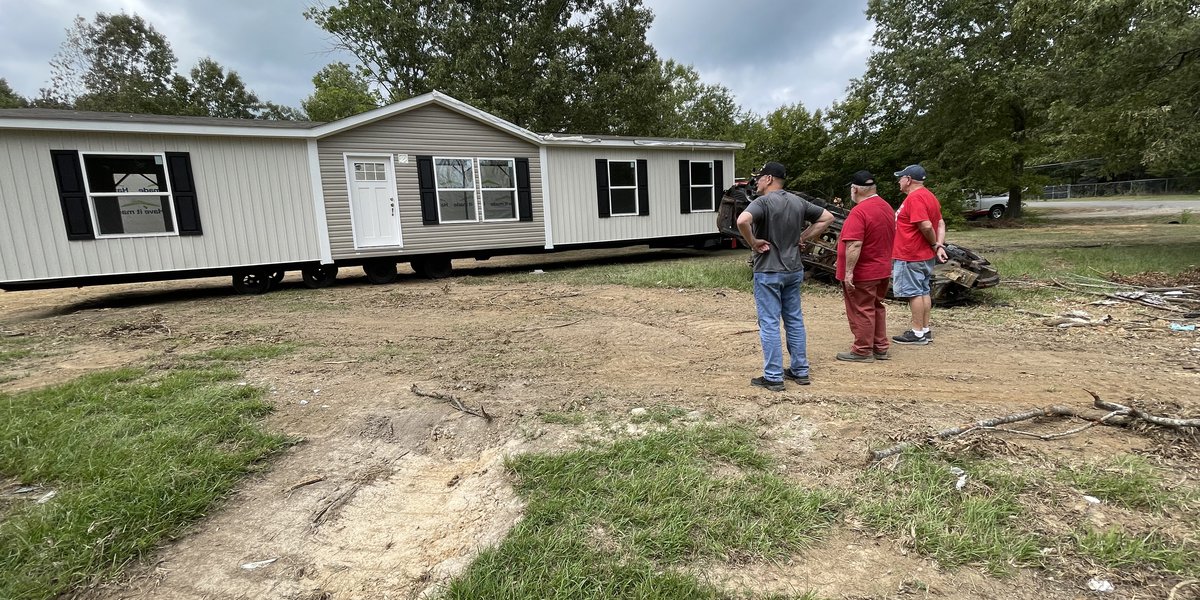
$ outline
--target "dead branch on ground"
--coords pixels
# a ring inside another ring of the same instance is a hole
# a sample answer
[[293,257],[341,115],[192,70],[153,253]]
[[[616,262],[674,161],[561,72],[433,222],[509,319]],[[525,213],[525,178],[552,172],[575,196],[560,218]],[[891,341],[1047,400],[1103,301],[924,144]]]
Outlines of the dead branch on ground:
[[508,333],[521,333],[551,329],[562,328],[577,324],[583,321],[581,319],[568,323],[550,326],[521,329],[512,330]]
[[[1200,428],[1200,418],[1186,419],[1166,417],[1146,412],[1136,407],[1102,400],[1097,393],[1084,389],[1093,397],[1093,406],[1110,412],[1100,417],[1090,416],[1067,406],[1051,406],[979,421],[966,425],[942,430],[927,438],[902,442],[881,450],[868,450],[867,463],[873,463],[900,453],[909,448],[948,439],[978,431],[996,432],[1021,435],[1047,441],[1074,435],[1098,425],[1126,426],[1139,420],[1162,427],[1174,429]],[[1033,419],[1041,417],[1061,417],[1076,418],[1088,421],[1085,425],[1061,432],[1050,434],[1041,434],[1006,428],[999,426]]]
[[414,383],[411,388],[411,391],[418,396],[436,399],[447,403],[457,410],[461,412],[482,418],[489,422],[493,421],[493,416],[487,413],[482,404],[480,404],[479,411],[466,407],[458,397],[452,394],[446,394],[438,392],[426,392],[422,390]]

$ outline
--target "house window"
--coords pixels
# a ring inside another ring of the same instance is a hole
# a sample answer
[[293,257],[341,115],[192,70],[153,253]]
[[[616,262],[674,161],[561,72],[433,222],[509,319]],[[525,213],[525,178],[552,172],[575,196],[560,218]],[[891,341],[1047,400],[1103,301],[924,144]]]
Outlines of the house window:
[[610,214],[614,216],[625,216],[638,215],[638,187],[636,161],[608,161],[609,179],[609,192]]
[[714,164],[710,161],[692,161],[690,165],[690,207],[692,212],[713,211],[715,194],[714,187]]
[[518,209],[516,171],[514,159],[490,159],[480,158],[479,166],[483,221],[506,220],[517,220],[519,216]]
[[436,188],[440,223],[473,222],[477,220],[476,214],[474,161],[470,158],[434,158]]
[[354,176],[356,181],[387,181],[387,165],[384,163],[360,162],[354,161]]
[[166,175],[165,160],[163,154],[83,154],[83,170],[86,192],[98,236],[140,236],[173,235],[176,231],[174,204]]

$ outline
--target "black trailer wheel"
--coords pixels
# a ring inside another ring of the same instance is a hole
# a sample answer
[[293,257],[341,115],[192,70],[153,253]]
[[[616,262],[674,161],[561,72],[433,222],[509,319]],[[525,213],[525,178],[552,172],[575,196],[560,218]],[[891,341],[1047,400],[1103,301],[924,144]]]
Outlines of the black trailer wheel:
[[333,284],[337,278],[338,268],[334,265],[321,265],[313,267],[307,267],[302,270],[302,276],[304,284],[311,289],[315,289],[327,287]]
[[999,219],[1004,215],[1005,211],[1005,206],[1001,205],[996,205],[991,207],[988,214],[989,218],[994,220]]
[[272,286],[273,271],[241,271],[232,275],[232,287],[240,294],[261,294],[267,292]]
[[363,270],[369,282],[379,285],[393,283],[397,277],[397,265],[396,261],[387,259],[377,259],[368,262],[363,265]]
[[431,279],[441,279],[450,277],[453,271],[451,260],[449,257],[441,256],[432,256],[425,259],[424,276]]
[[286,271],[276,271],[271,273],[270,279],[273,287],[281,283],[284,278],[286,274]]

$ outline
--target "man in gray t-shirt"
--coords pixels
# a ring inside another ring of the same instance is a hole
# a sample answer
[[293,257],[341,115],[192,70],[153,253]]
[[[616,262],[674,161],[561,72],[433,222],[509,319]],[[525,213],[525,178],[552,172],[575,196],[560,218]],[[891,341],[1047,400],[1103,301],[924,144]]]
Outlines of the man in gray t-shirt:
[[[806,337],[801,310],[800,288],[803,278],[803,265],[800,253],[804,244],[820,236],[835,218],[830,212],[784,190],[785,168],[778,162],[767,162],[757,174],[754,184],[759,195],[738,217],[737,225],[742,236],[753,250],[754,289],[764,361],[764,376],[752,378],[751,384],[774,391],[783,391],[783,378],[791,379],[802,385],[809,385],[809,365],[806,355]],[[780,319],[784,324],[791,367],[783,369],[780,333]]]

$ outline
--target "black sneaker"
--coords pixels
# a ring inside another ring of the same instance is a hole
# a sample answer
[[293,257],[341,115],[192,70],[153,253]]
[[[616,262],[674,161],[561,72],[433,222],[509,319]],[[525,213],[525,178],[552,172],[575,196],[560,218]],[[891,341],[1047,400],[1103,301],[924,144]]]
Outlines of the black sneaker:
[[933,333],[931,328],[925,335],[926,340],[930,343],[934,342],[933,341]]
[[764,388],[771,391],[778,392],[786,390],[783,381],[776,382],[767,380],[762,377],[755,377],[750,380],[751,385]]
[[892,340],[897,343],[907,345],[925,345],[929,343],[929,339],[925,336],[917,334],[911,330],[906,330],[905,332],[897,336],[893,336]]
[[797,375],[789,368],[785,368],[783,372],[784,378],[787,380],[791,380],[800,385],[810,385],[811,381],[809,375]]

